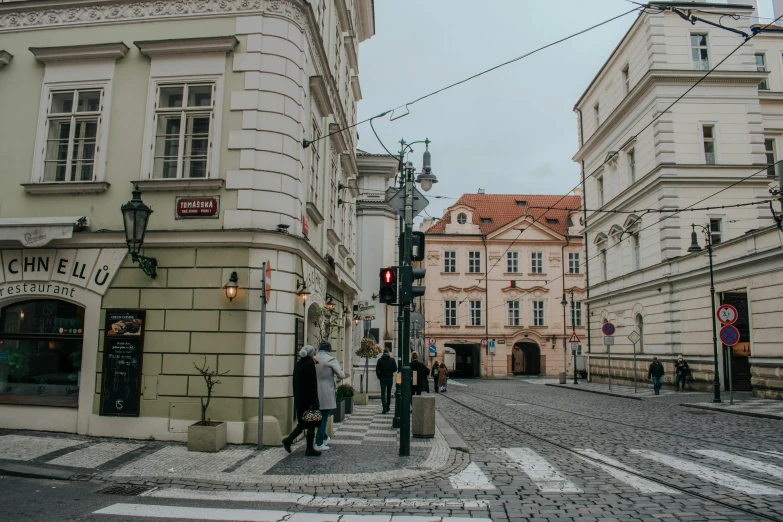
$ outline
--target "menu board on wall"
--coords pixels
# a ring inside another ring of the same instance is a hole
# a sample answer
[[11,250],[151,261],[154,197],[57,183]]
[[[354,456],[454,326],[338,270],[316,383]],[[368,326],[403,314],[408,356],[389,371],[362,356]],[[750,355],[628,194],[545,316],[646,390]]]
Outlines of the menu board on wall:
[[145,324],[145,310],[108,309],[106,315],[100,411],[100,416],[139,416],[141,391],[143,344]]

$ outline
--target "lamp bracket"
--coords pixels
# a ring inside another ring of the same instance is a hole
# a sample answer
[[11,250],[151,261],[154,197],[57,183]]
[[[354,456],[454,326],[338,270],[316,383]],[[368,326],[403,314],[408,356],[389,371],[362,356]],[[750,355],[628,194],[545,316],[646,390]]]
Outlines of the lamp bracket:
[[131,253],[131,259],[133,262],[138,264],[141,269],[145,274],[153,279],[157,278],[157,262],[156,258],[146,256],[134,253]]

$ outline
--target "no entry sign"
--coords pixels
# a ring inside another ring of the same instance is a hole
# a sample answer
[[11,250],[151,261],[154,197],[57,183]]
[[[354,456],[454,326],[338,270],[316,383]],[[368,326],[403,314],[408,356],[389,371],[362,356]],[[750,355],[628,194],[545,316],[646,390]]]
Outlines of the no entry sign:
[[739,342],[740,336],[739,332],[735,326],[727,325],[722,327],[719,335],[721,340],[725,345],[730,346],[734,346]]

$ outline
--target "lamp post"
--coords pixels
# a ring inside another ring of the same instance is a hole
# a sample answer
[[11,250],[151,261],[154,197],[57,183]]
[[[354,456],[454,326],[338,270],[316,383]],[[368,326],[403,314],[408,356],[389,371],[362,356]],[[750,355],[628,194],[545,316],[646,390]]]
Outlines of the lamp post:
[[[572,333],[575,334],[575,321],[576,317],[575,312],[574,291],[573,288],[570,290],[571,300],[571,305],[572,327]],[[574,384],[578,384],[577,377],[577,354],[576,350],[572,350],[573,352],[573,356],[574,360],[573,364],[574,380]]]
[[714,383],[713,381],[714,394],[713,403],[721,403],[720,390],[719,365],[718,359],[719,355],[718,351],[716,317],[715,294],[714,281],[713,254],[710,230],[708,226],[698,225],[692,224],[691,244],[687,251],[690,253],[698,253],[702,250],[698,243],[697,227],[701,229],[705,235],[709,262],[710,284],[710,297],[712,312],[711,318],[713,334],[714,360]]
[[121,210],[122,214],[127,246],[133,262],[138,264],[144,273],[153,279],[157,277],[157,260],[152,257],[148,257],[140,254],[148,224],[149,218],[153,210],[141,201],[141,192],[137,186],[133,187],[132,200],[121,206]]
[[563,345],[564,367],[564,373],[567,379],[567,345],[566,338],[567,334],[566,317],[566,311],[568,303],[566,299],[566,294],[564,289],[562,296],[561,304],[563,308]]

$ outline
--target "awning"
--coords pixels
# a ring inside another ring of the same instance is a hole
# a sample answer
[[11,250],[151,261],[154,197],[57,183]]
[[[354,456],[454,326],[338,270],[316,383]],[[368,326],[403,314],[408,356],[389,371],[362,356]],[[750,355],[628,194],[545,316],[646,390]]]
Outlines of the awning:
[[0,240],[12,240],[19,241],[24,247],[38,247],[43,246],[56,239],[67,239],[72,237],[74,228],[86,228],[89,224],[89,219],[85,216],[76,216],[72,217],[41,217],[19,218],[0,218]]

